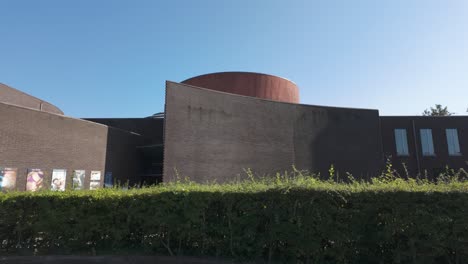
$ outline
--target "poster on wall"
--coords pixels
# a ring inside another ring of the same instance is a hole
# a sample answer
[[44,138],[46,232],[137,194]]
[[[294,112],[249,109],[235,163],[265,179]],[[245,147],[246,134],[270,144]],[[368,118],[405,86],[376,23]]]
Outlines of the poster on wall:
[[0,190],[4,191],[8,191],[15,190],[16,186],[17,170],[17,168],[0,168]]
[[85,176],[85,170],[74,170],[73,174],[72,183],[72,188],[75,190],[82,190],[84,186]]
[[90,180],[90,190],[95,190],[99,188],[101,183],[101,172],[99,171],[91,171]]
[[107,172],[105,173],[104,182],[104,187],[107,188],[111,188],[113,187],[113,183],[112,172]]
[[27,191],[37,191],[43,188],[44,182],[44,172],[40,169],[28,169],[27,179],[26,188]]
[[51,188],[52,191],[65,191],[66,174],[66,170],[64,169],[53,169],[52,175]]

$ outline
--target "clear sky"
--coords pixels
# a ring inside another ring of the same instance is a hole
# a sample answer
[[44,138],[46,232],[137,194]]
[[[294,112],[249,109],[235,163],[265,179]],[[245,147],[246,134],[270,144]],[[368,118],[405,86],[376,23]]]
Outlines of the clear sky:
[[448,106],[453,113],[464,114],[468,105],[468,1],[462,0],[341,1],[323,0],[284,1],[266,0],[170,0],[166,1],[146,0],[79,0],[73,1],[53,0],[0,0],[0,82],[19,89],[57,105],[70,117],[144,117],[163,110],[165,80],[180,81],[201,74],[222,71],[251,71],[277,75],[293,80],[300,88],[301,103],[321,105],[380,109],[380,115],[419,115],[424,109],[437,103]]

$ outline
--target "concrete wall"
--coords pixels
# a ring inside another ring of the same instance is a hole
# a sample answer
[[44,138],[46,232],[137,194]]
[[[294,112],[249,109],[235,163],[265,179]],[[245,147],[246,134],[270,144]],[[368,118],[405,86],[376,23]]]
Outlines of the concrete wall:
[[135,146],[145,143],[143,138],[121,130],[107,127],[107,126],[91,122],[43,112],[8,104],[0,103],[0,167],[9,167],[18,168],[17,190],[25,190],[27,169],[39,168],[45,172],[45,187],[50,188],[52,169],[67,169],[67,184],[71,182],[73,170],[86,170],[85,188],[89,188],[89,178],[91,169],[101,171],[102,181],[105,171],[112,171],[114,178],[124,181],[128,179],[133,182],[138,181],[136,173],[137,161]]
[[57,107],[49,103],[20,91],[6,85],[0,83],[0,102],[11,104],[34,109],[41,111],[57,114],[63,114],[63,112]]
[[[407,176],[403,165],[404,163],[409,173],[413,177],[419,173],[422,175],[427,174],[431,179],[435,176],[447,166],[454,169],[463,168],[468,171],[468,116],[431,117],[419,116],[392,116],[387,117],[381,117],[381,126],[384,151],[385,155],[391,159],[393,165],[402,176]],[[423,156],[421,147],[420,130],[426,128],[432,129],[435,156]],[[445,128],[457,128],[461,154],[463,155],[457,156],[449,156]],[[409,156],[398,156],[396,152],[396,147],[394,130],[394,129],[406,129],[408,142]]]
[[165,136],[164,161],[164,181],[174,180],[176,176],[175,170],[182,176],[200,182],[212,181],[223,182],[246,177],[242,169],[249,168],[259,174],[268,174],[291,169],[294,163],[298,168],[326,174],[332,163],[340,173],[350,172],[359,177],[367,177],[375,174],[382,164],[383,158],[380,137],[378,112],[374,110],[362,110],[301,105],[277,102],[213,91],[177,83],[167,82],[166,87]]

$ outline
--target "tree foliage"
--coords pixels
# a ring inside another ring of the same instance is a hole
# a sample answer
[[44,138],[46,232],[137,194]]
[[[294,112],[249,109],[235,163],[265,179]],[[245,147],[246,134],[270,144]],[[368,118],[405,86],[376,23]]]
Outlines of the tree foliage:
[[430,107],[429,111],[428,109],[427,109],[422,112],[423,116],[451,116],[453,113],[449,111],[447,106],[443,107],[439,104],[436,104],[435,107]]

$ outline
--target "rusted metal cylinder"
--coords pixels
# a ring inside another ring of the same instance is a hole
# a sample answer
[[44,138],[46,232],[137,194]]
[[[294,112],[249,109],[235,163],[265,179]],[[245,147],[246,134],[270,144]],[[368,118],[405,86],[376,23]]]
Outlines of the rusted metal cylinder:
[[197,76],[186,80],[181,83],[218,91],[241,95],[289,103],[299,103],[299,91],[297,85],[288,79],[266,74],[246,72],[222,72],[218,73],[213,73]]

